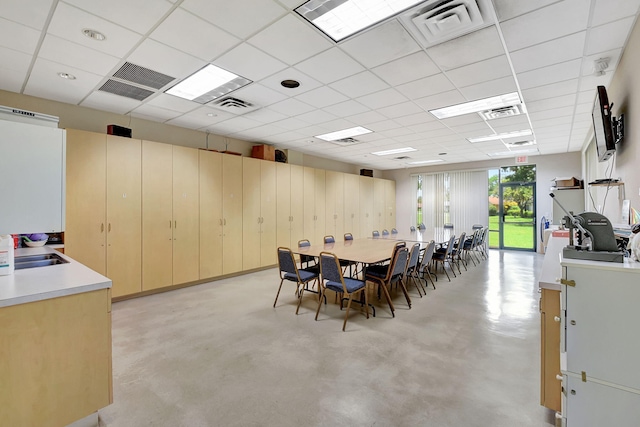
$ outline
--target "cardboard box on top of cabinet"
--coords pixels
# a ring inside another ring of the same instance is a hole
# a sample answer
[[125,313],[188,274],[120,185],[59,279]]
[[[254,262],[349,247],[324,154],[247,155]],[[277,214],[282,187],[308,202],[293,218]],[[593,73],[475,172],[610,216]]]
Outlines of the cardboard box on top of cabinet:
[[267,145],[258,145],[252,147],[251,157],[266,160],[275,161],[275,147]]

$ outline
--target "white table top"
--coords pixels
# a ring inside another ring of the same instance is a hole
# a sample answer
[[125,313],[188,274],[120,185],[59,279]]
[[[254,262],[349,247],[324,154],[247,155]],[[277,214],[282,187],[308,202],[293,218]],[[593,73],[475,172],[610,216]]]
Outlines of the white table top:
[[437,243],[444,243],[448,241],[452,235],[458,236],[455,229],[447,228],[433,228],[435,229],[418,230],[408,233],[401,233],[385,235],[381,235],[378,237],[371,237],[374,239],[387,239],[401,241],[427,243],[433,240]]
[[31,302],[108,288],[112,286],[111,280],[99,274],[69,257],[46,247],[17,249],[14,255],[34,255],[54,252],[70,262],[65,264],[17,270],[11,275],[0,276],[0,307],[4,307]]

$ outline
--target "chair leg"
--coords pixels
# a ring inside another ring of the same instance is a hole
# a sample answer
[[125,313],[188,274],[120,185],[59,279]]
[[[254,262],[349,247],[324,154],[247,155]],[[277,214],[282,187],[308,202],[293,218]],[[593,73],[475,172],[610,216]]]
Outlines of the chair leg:
[[[409,277],[409,281],[410,279],[416,288],[421,299],[423,297],[421,289],[422,285],[417,275],[417,271],[413,271]],[[426,296],[426,291],[425,294]]]
[[385,284],[383,283],[378,283],[378,292],[380,292],[381,287],[384,294],[390,308],[392,315],[392,317],[395,317],[395,309]]
[[398,281],[407,301],[409,308],[411,308],[411,300],[408,294],[403,278],[402,278],[399,280]]
[[369,310],[368,297],[368,293],[365,285],[361,292],[364,293],[365,309],[366,313],[366,317],[368,320],[369,316]]
[[323,288],[321,292],[321,296],[318,302],[318,306],[316,311],[315,320],[317,321],[318,316],[320,308],[322,304],[322,300],[324,296],[325,298],[325,292],[326,288]]
[[345,331],[346,325],[348,318],[351,304],[353,296],[352,294],[349,294],[349,298],[346,311],[345,317],[344,319],[342,331]]
[[[300,293],[298,298],[298,302],[295,314],[297,315],[300,307],[304,291],[305,286],[303,285],[301,288]],[[321,299],[320,302],[321,304]]]
[[[435,283],[431,274],[428,268],[425,268],[423,271],[423,275],[424,277],[424,272],[426,272],[428,279],[431,281],[433,289],[436,289],[435,284]],[[427,285],[428,288],[428,284],[425,279],[425,282]],[[437,277],[436,278],[437,280]]]
[[273,307],[275,308],[279,294],[281,290],[281,289],[284,279],[282,279],[279,286],[276,297],[274,301]]

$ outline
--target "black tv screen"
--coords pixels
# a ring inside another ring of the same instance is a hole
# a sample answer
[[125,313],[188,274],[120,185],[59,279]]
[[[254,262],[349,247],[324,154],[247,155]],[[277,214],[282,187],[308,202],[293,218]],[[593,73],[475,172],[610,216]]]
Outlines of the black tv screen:
[[598,159],[601,163],[607,160],[615,153],[615,138],[612,126],[612,118],[606,90],[604,86],[598,86],[592,114]]

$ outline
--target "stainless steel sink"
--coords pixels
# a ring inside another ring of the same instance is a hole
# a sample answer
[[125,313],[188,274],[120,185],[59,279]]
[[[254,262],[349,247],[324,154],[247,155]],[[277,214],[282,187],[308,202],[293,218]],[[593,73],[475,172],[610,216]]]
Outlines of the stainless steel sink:
[[46,254],[16,256],[14,265],[16,270],[47,266],[53,265],[64,264],[70,262],[54,253],[48,253]]

